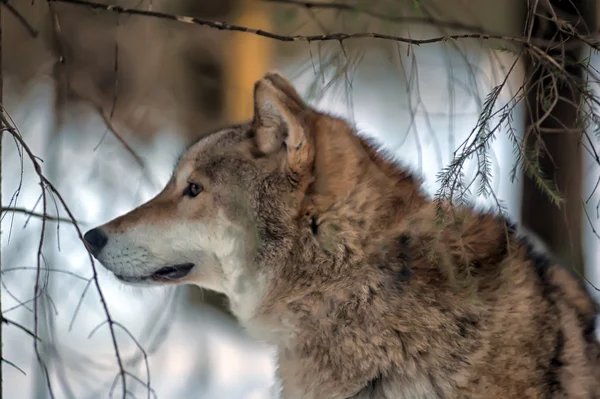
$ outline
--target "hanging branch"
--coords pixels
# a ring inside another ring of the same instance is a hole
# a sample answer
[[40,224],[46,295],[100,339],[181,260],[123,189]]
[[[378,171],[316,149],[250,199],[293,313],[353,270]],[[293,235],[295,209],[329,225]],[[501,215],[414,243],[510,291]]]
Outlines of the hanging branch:
[[[63,222],[72,224],[76,223],[81,224],[86,224],[81,221],[75,222],[69,218],[48,215],[23,208],[13,207],[2,207],[0,210],[0,214],[9,213],[18,213],[41,219],[44,218],[49,221]],[[2,217],[0,220],[4,218]]]
[[394,16],[379,12],[374,11],[368,8],[346,3],[338,3],[314,1],[282,0],[262,0],[262,2],[300,7],[310,10],[334,10],[358,13],[384,21],[388,22],[406,24],[414,24],[429,25],[433,26],[467,31],[477,33],[485,33],[484,29],[478,26],[465,24],[458,22],[440,20],[430,16],[422,17],[400,16]]
[[[36,280],[34,296],[34,309],[37,309],[37,299],[40,295],[40,273],[44,268],[42,265],[42,254],[43,240],[47,218],[47,201],[48,193],[52,194],[67,214],[76,231],[78,238],[84,243],[83,234],[72,213],[62,196],[52,183],[44,175],[39,161],[16,128],[5,114],[3,107],[0,111],[0,122],[3,128],[2,131],[10,134],[18,144],[33,166],[42,190],[42,203],[43,207],[42,228],[38,250],[38,259]],[[114,321],[112,317],[99,282],[96,266],[91,254],[88,252],[88,256],[92,270],[92,276],[90,280],[94,285],[99,296],[103,311],[106,316],[105,324],[108,326],[119,370],[118,375],[122,384],[122,397],[125,398],[128,394],[126,377],[130,374],[125,370],[122,358],[116,338],[116,327],[121,325]],[[44,370],[51,397],[53,397],[48,371],[38,349],[38,340],[34,340],[34,346],[40,365]],[[34,335],[37,331],[37,312],[34,312]],[[149,392],[151,389],[148,383]],[[143,358],[147,360],[145,354]]]
[[[317,35],[286,35],[218,21],[214,21],[193,17],[176,15],[162,12],[143,10],[82,0],[47,0],[51,3],[65,3],[87,7],[94,10],[101,10],[121,14],[135,15],[170,20],[190,24],[194,24],[220,30],[242,32],[284,42],[297,42],[340,41],[355,39],[378,39],[416,45],[440,43],[452,40],[476,39],[483,40],[501,40],[516,43],[528,47],[534,47],[530,39],[521,37],[484,33],[473,33],[439,36],[426,39],[415,39],[394,35],[371,32],[345,33],[341,32]],[[573,36],[600,50],[600,46],[591,39],[577,35],[573,32]]]
[[27,20],[12,4],[10,4],[8,0],[0,0],[0,4],[6,8],[23,26],[32,37],[36,38],[39,33]]

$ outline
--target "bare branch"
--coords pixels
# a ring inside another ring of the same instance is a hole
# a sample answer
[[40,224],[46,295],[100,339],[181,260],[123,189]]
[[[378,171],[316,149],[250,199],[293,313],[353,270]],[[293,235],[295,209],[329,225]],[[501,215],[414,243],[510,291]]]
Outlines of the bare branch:
[[11,366],[22,373],[23,375],[27,375],[24,370],[23,370],[14,363],[6,359],[2,358],[1,361]]
[[426,17],[394,16],[374,11],[368,8],[346,3],[338,3],[314,1],[284,0],[262,0],[263,2],[302,7],[311,10],[315,9],[344,11],[357,13],[369,16],[381,20],[394,23],[430,25],[438,27],[442,27],[450,29],[457,29],[477,33],[484,33],[484,30],[480,27],[472,25],[464,24],[457,22],[439,20],[430,16]]
[[[72,222],[75,229],[80,240],[84,243],[83,234],[72,213],[66,202],[62,196],[50,181],[44,175],[39,161],[16,128],[9,120],[4,112],[4,107],[0,113],[0,121],[3,126],[3,131],[9,132],[22,148],[32,164],[39,179],[42,190],[43,212],[46,213],[47,209],[47,191],[54,194]],[[118,365],[123,387],[122,388],[123,398],[127,397],[126,377],[122,359],[116,337],[115,329],[112,317],[99,282],[96,266],[93,257],[88,250],[88,256],[92,270],[92,278],[107,320],[113,346]],[[34,304],[34,309],[37,309],[37,299],[39,296],[39,282],[40,278],[43,241],[46,218],[42,218],[42,228],[38,250],[38,269],[36,277]],[[41,357],[36,340],[34,346],[40,364],[44,370],[51,397],[53,397],[48,371]],[[34,331],[37,331],[37,312],[34,312]]]
[[[42,270],[50,272],[63,273],[61,274],[69,275],[77,279],[82,280],[87,282],[91,282],[91,280],[71,271],[67,270],[58,269],[50,268],[41,268]],[[2,274],[9,272],[24,270],[29,270],[36,271],[40,268],[36,267],[28,267],[25,266],[21,267],[17,267],[5,268],[1,270]]]
[[[114,96],[109,114],[106,113],[101,105],[96,103],[91,97],[87,96],[82,92],[76,93],[79,97],[93,107],[99,114],[105,124],[107,129],[133,158],[136,163],[138,164],[147,180],[154,186],[159,187],[160,185],[155,177],[151,174],[142,157],[138,154],[121,133],[117,130],[112,122],[113,117],[116,110],[118,81],[117,77],[118,67],[118,45],[115,43],[115,56],[113,69],[115,74]],[[52,27],[52,31],[58,50],[59,56],[54,69],[55,73],[60,73],[58,68],[66,62],[63,49],[63,45],[62,32],[57,14],[52,1],[49,1],[50,12],[53,20]],[[98,145],[102,143],[104,135]],[[55,76],[55,79],[60,80],[60,79]]]
[[6,8],[24,27],[30,35],[34,38],[38,37],[38,32],[26,19],[18,10],[16,10],[12,4],[10,4],[8,0],[0,0],[0,4],[6,7]]
[[71,331],[75,322],[77,316],[82,305],[87,292],[92,283],[92,279],[89,279],[81,294],[78,302],[73,313],[71,320],[69,324],[69,331]]
[[[96,104],[90,100],[90,104],[95,108],[105,124],[107,128],[112,134],[121,144],[125,149],[134,159],[146,176],[147,180],[156,187],[160,186],[158,181],[150,172],[143,159],[131,146],[125,139],[116,129],[112,122],[112,118],[114,113],[117,100],[116,91],[116,86],[115,88],[115,95],[113,99],[113,103],[111,108],[110,115],[107,116],[100,105]],[[116,55],[119,47],[115,46],[115,53]],[[117,63],[115,60],[115,74],[117,67]]]
[[88,223],[74,221],[68,218],[53,216],[33,211],[24,208],[10,207],[0,207],[0,213],[3,214],[9,212],[24,214],[33,217],[44,219],[51,221],[64,222],[74,224],[76,223],[81,224],[86,224]]
[[152,387],[151,389],[150,370],[147,355],[147,353],[139,342],[131,333],[127,328],[120,323],[114,321],[114,324],[122,329],[130,338],[134,343],[143,356],[146,369],[146,376],[147,382],[145,383],[138,377],[130,373],[127,373],[131,376],[137,381],[144,385],[148,391],[148,399],[150,399],[151,393],[156,399],[156,393]]
[[14,326],[26,333],[36,340],[40,340],[40,338],[33,332],[27,328],[18,323],[4,317],[0,315],[0,322]]
[[354,39],[381,39],[415,45],[420,45],[445,42],[452,40],[470,39],[489,40],[499,40],[517,43],[528,47],[532,47],[531,43],[524,38],[512,36],[482,33],[459,34],[434,37],[426,39],[415,39],[394,35],[371,32],[345,33],[341,32],[318,35],[284,35],[271,32],[223,22],[207,20],[194,17],[182,16],[166,13],[128,8],[115,5],[109,5],[83,0],[49,0],[50,3],[67,3],[120,14],[136,15],[170,20],[222,30],[242,32],[284,42],[300,42],[339,41]]

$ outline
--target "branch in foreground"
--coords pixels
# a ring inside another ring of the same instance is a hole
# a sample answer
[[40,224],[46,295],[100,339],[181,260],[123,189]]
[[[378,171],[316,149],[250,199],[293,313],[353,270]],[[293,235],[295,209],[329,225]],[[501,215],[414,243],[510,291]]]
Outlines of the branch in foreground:
[[135,161],[140,167],[150,183],[157,187],[161,186],[157,179],[151,174],[143,159],[140,155],[136,153],[134,149],[116,129],[112,122],[112,114],[114,113],[114,109],[115,101],[113,101],[113,107],[110,116],[106,115],[101,106],[95,103],[91,100],[88,100],[90,103],[96,110],[101,117],[107,128],[125,149],[133,157]]
[[52,3],[67,3],[120,14],[136,15],[176,21],[189,24],[194,24],[220,30],[243,32],[275,40],[286,42],[296,42],[341,41],[352,39],[381,39],[415,45],[429,44],[462,39],[500,40],[518,43],[527,46],[532,46],[526,38],[502,35],[473,33],[441,36],[427,39],[413,39],[400,36],[371,32],[345,33],[341,32],[321,35],[285,35],[276,33],[223,22],[207,20],[194,17],[176,15],[167,13],[129,8],[114,5],[110,5],[84,0],[47,0]]
[[53,216],[29,210],[24,208],[8,207],[2,207],[0,210],[0,214],[3,214],[7,212],[19,213],[27,215],[38,218],[45,219],[50,221],[54,221],[63,222],[74,224],[81,224],[81,222],[74,221],[68,218]]
[[[534,57],[547,60],[561,71],[565,69],[543,50],[534,44],[530,38],[492,34],[480,34],[474,33],[439,36],[426,39],[414,39],[393,35],[371,32],[345,33],[341,32],[321,35],[284,35],[243,26],[185,16],[181,16],[160,12],[135,9],[112,5],[107,5],[85,0],[47,0],[51,3],[57,2],[73,4],[120,14],[136,15],[171,20],[190,24],[194,24],[220,30],[243,32],[275,40],[286,42],[303,42],[336,41],[341,42],[351,39],[366,39],[366,38],[387,40],[412,45],[421,45],[466,39],[489,40],[497,40],[515,43],[532,52]],[[600,50],[600,46],[597,42],[590,38],[578,35],[565,29],[561,29],[562,33],[582,42],[596,50]]]
[[2,316],[0,316],[0,322],[10,325],[14,326],[26,333],[36,340],[40,340],[40,338],[33,332],[27,328],[18,323],[17,323]]
[[452,29],[458,29],[483,34],[484,30],[478,26],[463,24],[459,22],[438,20],[432,17],[416,17],[394,16],[371,10],[365,7],[360,7],[356,5],[341,3],[314,1],[286,0],[261,0],[265,2],[306,8],[309,10],[317,9],[326,10],[332,10],[352,12],[365,15],[384,21],[396,23],[407,23],[437,26]]
[[[65,200],[55,187],[46,177],[43,173],[40,163],[17,129],[11,122],[5,113],[0,111],[0,121],[4,130],[12,135],[32,164],[37,175],[42,189],[42,194],[44,206],[44,215],[46,212],[46,190],[54,194],[72,222],[79,239],[84,243],[83,234]],[[93,281],[100,300],[109,330],[119,370],[119,374],[122,384],[123,399],[125,399],[128,393],[126,385],[126,372],[124,368],[122,358],[116,336],[114,321],[113,320],[98,279],[97,269],[92,256],[88,250],[88,256],[93,274],[91,280]],[[42,218],[42,232],[38,252],[38,269],[36,280],[34,302],[34,309],[37,309],[38,287],[40,276],[42,257],[42,247],[46,218]],[[34,347],[39,361],[44,370],[51,396],[53,397],[48,371],[41,358],[38,347],[38,341],[34,339]],[[37,312],[34,316],[35,331],[37,331]]]
[[34,38],[38,37],[38,32],[26,19],[17,9],[6,0],[0,0],[0,4],[5,6],[8,11],[21,23],[30,35]]
[[2,358],[1,361],[11,366],[20,372],[24,375],[26,376],[27,375],[25,371],[19,367],[14,363],[6,359]]

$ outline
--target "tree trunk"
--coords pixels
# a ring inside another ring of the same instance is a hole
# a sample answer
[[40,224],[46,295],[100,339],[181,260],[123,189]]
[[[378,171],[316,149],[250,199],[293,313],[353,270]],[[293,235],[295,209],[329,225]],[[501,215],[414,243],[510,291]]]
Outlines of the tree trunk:
[[[521,215],[524,226],[540,237],[556,257],[566,265],[571,266],[579,273],[584,274],[582,231],[582,217],[583,213],[581,200],[583,183],[582,154],[580,144],[582,131],[580,121],[579,107],[581,96],[579,91],[573,89],[573,85],[554,73],[557,81],[554,83],[548,75],[549,69],[530,57],[528,61],[526,76],[534,76],[528,84],[526,128],[524,140],[528,150],[532,151],[541,144],[543,154],[538,160],[542,174],[554,182],[564,201],[559,207],[550,201],[549,196],[540,190],[531,178],[524,177]],[[535,17],[533,24],[532,37],[552,41],[556,44],[548,46],[547,53],[568,72],[575,81],[582,82],[585,68],[572,61],[581,59],[585,48],[578,42],[558,32],[558,28],[550,19]],[[529,6],[538,5],[537,11],[552,19],[548,4],[552,7],[560,19],[566,19],[582,34],[589,34],[595,31],[595,1],[575,0],[570,1],[547,0],[538,2],[528,1]],[[554,107],[550,111],[544,98],[553,90],[556,82],[559,98]],[[555,45],[563,40],[565,45]],[[572,62],[564,62],[568,58]]]

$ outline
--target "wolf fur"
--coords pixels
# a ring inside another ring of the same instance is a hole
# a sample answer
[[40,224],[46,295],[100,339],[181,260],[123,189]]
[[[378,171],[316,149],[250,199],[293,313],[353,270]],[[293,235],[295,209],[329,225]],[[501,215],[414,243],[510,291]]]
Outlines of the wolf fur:
[[[595,317],[599,310],[579,279],[538,251],[503,217],[462,206],[434,203],[421,190],[420,181],[342,119],[318,111],[307,105],[283,76],[272,72],[255,84],[255,118],[249,123],[216,131],[190,146],[181,157],[168,184],[153,200],[98,228],[107,239],[105,245],[94,248],[94,256],[120,279],[137,284],[193,284],[227,294],[233,312],[251,335],[277,347],[283,399],[515,398],[600,398],[600,346],[595,336]],[[181,265],[189,265],[185,272],[173,272]]]

